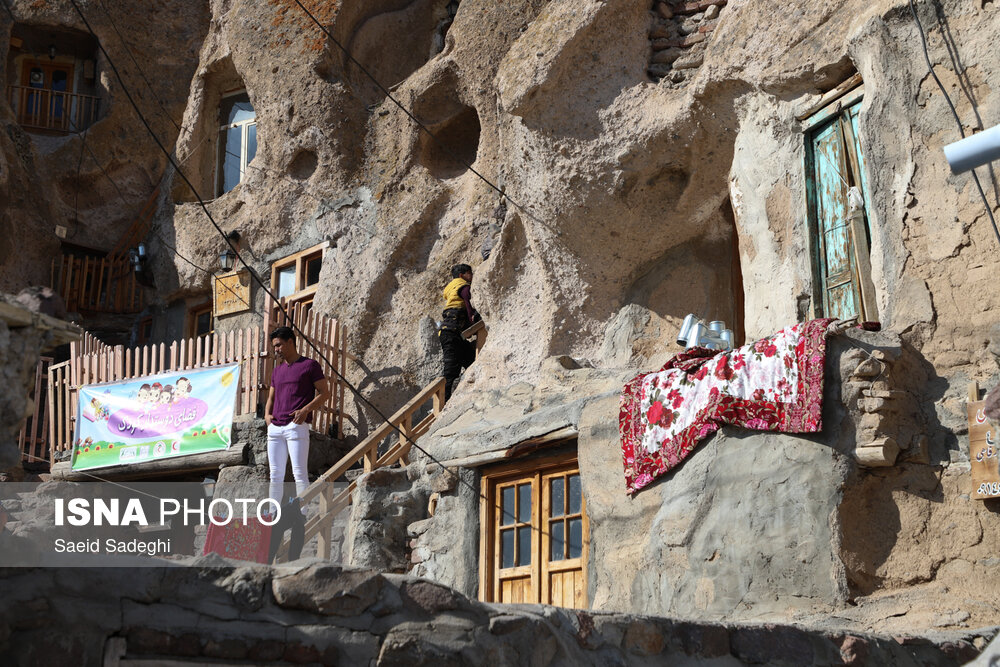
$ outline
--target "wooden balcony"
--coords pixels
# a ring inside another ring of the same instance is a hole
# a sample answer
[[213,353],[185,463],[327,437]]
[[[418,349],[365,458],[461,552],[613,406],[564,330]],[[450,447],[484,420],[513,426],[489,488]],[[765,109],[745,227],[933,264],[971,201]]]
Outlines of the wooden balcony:
[[97,120],[99,109],[99,98],[95,96],[23,86],[11,85],[7,87],[8,100],[20,125],[31,131],[62,134],[84,130]]
[[98,258],[64,255],[53,259],[51,273],[51,287],[62,296],[68,312],[130,314],[142,311],[144,304],[144,294],[137,282],[128,258],[120,259]]

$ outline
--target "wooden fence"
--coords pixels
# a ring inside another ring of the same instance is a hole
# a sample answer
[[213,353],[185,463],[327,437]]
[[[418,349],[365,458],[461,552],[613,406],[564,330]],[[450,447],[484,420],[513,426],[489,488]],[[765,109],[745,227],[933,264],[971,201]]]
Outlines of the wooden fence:
[[130,262],[127,258],[114,260],[106,258],[78,257],[71,255],[63,255],[52,260],[51,287],[61,295],[69,312],[139,313],[144,307],[143,292],[136,281]]
[[36,367],[35,375],[31,397],[34,403],[34,412],[23,423],[18,436],[18,443],[22,457],[22,461],[30,463],[49,460],[48,436],[49,428],[49,404],[47,399],[48,370],[53,360],[51,357],[41,357]]
[[[48,370],[49,447],[54,461],[56,452],[72,451],[75,428],[78,388],[84,385],[113,382],[162,373],[235,363],[241,366],[235,416],[259,413],[265,404],[274,360],[270,353],[267,326],[252,326],[244,329],[176,341],[131,348],[109,346],[87,333],[81,341],[72,343],[69,361],[51,365]],[[345,327],[336,320],[316,313],[303,314],[302,328],[331,363],[320,362],[330,381],[331,396],[313,415],[312,430],[340,437],[343,432],[344,383],[328,370],[332,367],[344,368],[346,353]]]

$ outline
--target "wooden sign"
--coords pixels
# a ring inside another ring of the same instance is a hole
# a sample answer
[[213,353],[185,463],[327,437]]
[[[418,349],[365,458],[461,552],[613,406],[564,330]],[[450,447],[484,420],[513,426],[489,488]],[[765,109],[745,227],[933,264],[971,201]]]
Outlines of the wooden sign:
[[969,402],[967,407],[969,431],[969,453],[971,465],[972,497],[981,500],[1000,497],[1000,429],[997,424],[989,420],[984,413],[985,400],[979,400],[979,389],[977,384],[971,384],[969,390]]
[[250,291],[250,278],[249,271],[245,269],[240,271],[216,277],[214,295],[214,313],[215,317],[251,310]]

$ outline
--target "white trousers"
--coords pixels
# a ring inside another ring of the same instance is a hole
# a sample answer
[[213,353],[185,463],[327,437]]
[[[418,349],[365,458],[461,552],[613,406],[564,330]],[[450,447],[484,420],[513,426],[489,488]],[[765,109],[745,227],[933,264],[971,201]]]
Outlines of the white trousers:
[[282,500],[282,491],[288,458],[291,459],[293,476],[295,481],[296,494],[300,495],[309,486],[307,468],[309,444],[309,423],[298,424],[290,423],[284,426],[268,425],[267,434],[267,450],[270,473],[269,496],[280,504]]

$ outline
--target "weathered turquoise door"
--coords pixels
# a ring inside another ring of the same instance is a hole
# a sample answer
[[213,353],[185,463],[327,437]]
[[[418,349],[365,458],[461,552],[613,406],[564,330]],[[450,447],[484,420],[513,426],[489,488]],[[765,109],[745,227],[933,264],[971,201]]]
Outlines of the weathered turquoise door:
[[826,118],[822,119],[807,136],[806,164],[810,227],[812,239],[814,273],[816,279],[817,315],[845,319],[857,316],[862,319],[872,312],[874,304],[865,304],[865,285],[870,267],[868,252],[869,235],[866,216],[862,221],[850,215],[848,191],[852,186],[857,187],[865,202],[864,211],[868,209],[868,199],[862,174],[864,159],[857,138],[857,117],[861,101],[856,101],[849,107],[826,112]]

